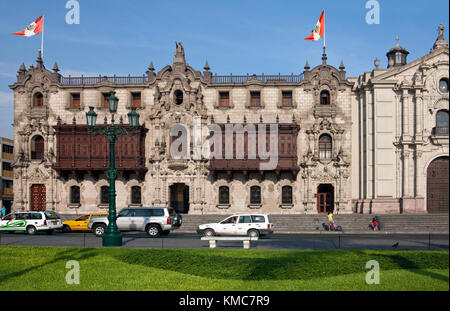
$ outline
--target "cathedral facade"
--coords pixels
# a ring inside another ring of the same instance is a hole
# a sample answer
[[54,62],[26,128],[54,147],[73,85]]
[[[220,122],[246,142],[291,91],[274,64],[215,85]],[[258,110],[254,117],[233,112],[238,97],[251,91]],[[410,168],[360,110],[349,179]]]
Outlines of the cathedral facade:
[[[103,126],[111,121],[107,98],[113,91],[119,100],[115,118],[117,123],[126,127],[125,117],[134,107],[140,116],[140,126],[133,136],[121,136],[116,143],[116,168],[119,172],[116,184],[116,206],[120,209],[130,206],[170,206],[182,213],[197,214],[225,214],[254,211],[272,214],[363,213],[407,213],[448,212],[448,69],[449,51],[440,26],[439,36],[429,54],[410,63],[406,61],[408,52],[398,45],[388,52],[389,67],[381,70],[377,61],[373,70],[353,78],[347,78],[344,63],[337,68],[328,64],[324,48],[321,64],[311,68],[306,61],[303,73],[287,75],[212,75],[207,61],[202,72],[188,66],[182,42],[176,44],[173,63],[156,72],[151,62],[145,75],[137,77],[63,77],[56,64],[48,71],[39,55],[35,66],[19,68],[16,82],[10,86],[14,93],[14,210],[53,210],[62,214],[77,214],[108,210],[109,189],[106,174],[109,164],[109,146],[105,137],[90,135],[86,122],[86,113],[92,106],[98,115],[98,126]],[[275,165],[267,165],[266,151],[275,158]]]

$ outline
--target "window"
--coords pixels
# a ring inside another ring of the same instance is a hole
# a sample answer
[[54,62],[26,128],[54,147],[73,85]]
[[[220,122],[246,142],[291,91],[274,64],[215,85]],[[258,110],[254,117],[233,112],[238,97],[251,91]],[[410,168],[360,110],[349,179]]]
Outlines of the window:
[[330,105],[330,93],[327,91],[322,91],[320,94],[320,104],[323,105]]
[[261,105],[260,96],[260,91],[253,91],[251,92],[250,93],[250,106],[256,107]]
[[177,89],[174,93],[174,101],[176,105],[181,105],[183,102],[183,95],[182,91],[178,90]]
[[43,159],[44,147],[44,140],[42,136],[37,135],[32,138],[31,145],[31,159],[35,160],[39,160]]
[[261,188],[258,186],[252,186],[250,189],[250,204],[261,204]]
[[89,215],[84,215],[80,217],[79,216],[76,220],[75,218],[75,221],[88,221],[89,219]]
[[3,180],[2,182],[4,190],[6,188],[12,188],[13,186],[13,181],[9,180]]
[[42,219],[42,214],[40,213],[30,213],[29,215],[29,219],[35,220],[39,220]]
[[131,204],[141,204],[141,187],[139,186],[133,186],[131,189]]
[[398,64],[402,64],[402,53],[400,52],[396,52],[395,55],[395,63]]
[[71,107],[74,108],[80,108],[80,93],[72,93],[71,96]]
[[229,187],[227,186],[223,186],[219,187],[219,204],[229,204]]
[[125,210],[121,210],[118,215],[120,217],[131,217],[133,213],[133,210],[129,209],[123,209]]
[[102,186],[101,189],[101,204],[109,204],[109,186]]
[[3,162],[2,165],[3,170],[10,171],[14,170],[13,169],[10,163],[6,162]]
[[141,107],[141,93],[139,92],[133,92],[132,94],[131,92],[132,100],[132,107]]
[[237,217],[238,216],[232,216],[228,218],[221,222],[220,224],[229,224],[236,223]]
[[150,215],[153,216],[160,217],[164,216],[164,210],[162,209],[150,209],[149,212],[150,210]]
[[265,217],[261,215],[253,215],[251,216],[252,218],[252,222],[255,223],[265,223]]
[[44,213],[46,217],[46,219],[60,219],[60,217],[53,211],[45,211]]
[[239,219],[238,223],[250,223],[252,222],[251,217],[252,216],[240,216]]
[[4,144],[2,146],[2,150],[4,153],[8,153],[13,154],[13,146],[8,145]]
[[288,107],[292,106],[292,91],[282,91],[282,106],[284,106]]
[[73,204],[80,204],[80,187],[78,186],[71,186],[70,191],[70,203]]
[[222,107],[228,107],[230,104],[229,99],[230,99],[228,91],[222,91],[224,92],[219,92],[219,106]]
[[102,93],[102,95],[103,107],[107,108],[109,107],[108,103],[108,99],[110,95],[110,93]]
[[448,83],[449,83],[448,79],[444,78],[439,81],[439,89],[441,93],[448,93]]
[[42,93],[36,93],[33,98],[33,106],[36,107],[43,107],[43,97]]
[[135,213],[134,216],[137,217],[150,217],[151,215],[151,210],[147,209],[135,209]]
[[447,135],[449,134],[449,115],[448,111],[442,110],[441,110],[437,112],[436,117],[436,134]]
[[332,139],[329,135],[325,134],[323,135],[321,135],[319,139],[319,155],[320,159],[331,159],[332,155]]
[[282,189],[282,204],[292,204],[292,187],[290,186],[283,186]]

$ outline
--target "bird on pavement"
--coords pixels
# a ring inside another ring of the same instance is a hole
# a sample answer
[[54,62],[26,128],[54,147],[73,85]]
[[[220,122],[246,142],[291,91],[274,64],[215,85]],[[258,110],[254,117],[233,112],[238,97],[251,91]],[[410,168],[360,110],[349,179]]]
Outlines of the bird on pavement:
[[399,245],[398,241],[397,243],[393,244],[392,246],[393,248],[397,248]]

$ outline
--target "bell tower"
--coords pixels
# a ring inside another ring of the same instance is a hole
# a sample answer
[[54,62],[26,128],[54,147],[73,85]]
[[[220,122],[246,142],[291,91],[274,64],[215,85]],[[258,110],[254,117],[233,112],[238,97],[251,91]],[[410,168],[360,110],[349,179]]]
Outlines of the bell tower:
[[399,39],[400,38],[396,37],[396,46],[390,49],[386,55],[388,58],[388,68],[402,66],[406,64],[407,62],[407,56],[409,53],[406,49],[399,45]]

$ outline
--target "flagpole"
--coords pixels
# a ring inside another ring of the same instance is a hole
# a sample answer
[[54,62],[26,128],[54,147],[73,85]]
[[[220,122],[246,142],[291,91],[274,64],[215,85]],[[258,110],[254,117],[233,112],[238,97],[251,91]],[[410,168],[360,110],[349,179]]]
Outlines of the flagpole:
[[326,46],[325,40],[326,38],[325,20],[325,8],[323,9],[324,11],[324,26],[323,24],[324,30],[324,34],[323,47],[325,48]]
[[44,15],[42,15],[43,19],[42,37],[41,38],[41,49],[42,59],[44,56],[44,32],[45,26],[44,19]]

